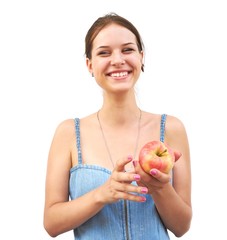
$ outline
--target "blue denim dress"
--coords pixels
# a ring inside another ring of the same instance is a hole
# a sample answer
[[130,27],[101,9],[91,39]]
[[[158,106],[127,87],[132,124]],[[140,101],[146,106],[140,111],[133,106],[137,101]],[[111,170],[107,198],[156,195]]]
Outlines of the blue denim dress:
[[[167,230],[163,224],[156,209],[154,202],[151,196],[148,194],[146,195],[147,201],[143,203],[130,201],[121,200],[115,203],[108,204],[94,216],[74,230],[74,239],[79,240],[165,240],[170,239]],[[98,165],[89,165],[83,164],[80,143],[80,120],[76,117],[75,122],[76,135],[78,154],[78,164],[70,169],[70,178],[69,183],[70,199],[74,199],[79,197],[96,188],[105,183],[111,174],[111,171]],[[161,118],[160,129],[160,141],[164,141],[166,114],[163,114]],[[137,184],[134,181],[133,184]]]

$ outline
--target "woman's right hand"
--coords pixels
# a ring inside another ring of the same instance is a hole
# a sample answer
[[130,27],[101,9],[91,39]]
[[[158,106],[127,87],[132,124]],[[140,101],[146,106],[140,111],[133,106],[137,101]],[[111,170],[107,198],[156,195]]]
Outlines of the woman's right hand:
[[140,181],[140,175],[135,173],[136,172],[126,172],[125,170],[125,166],[132,161],[132,157],[128,155],[128,158],[120,159],[122,160],[117,161],[112,173],[110,177],[105,184],[101,186],[98,190],[100,194],[100,201],[101,201],[105,204],[113,203],[118,201],[122,199],[127,200],[129,200],[139,202],[145,202],[146,198],[143,196],[139,196],[134,193],[143,194],[145,194],[149,191],[146,187],[134,185],[132,184],[133,180],[137,182]]

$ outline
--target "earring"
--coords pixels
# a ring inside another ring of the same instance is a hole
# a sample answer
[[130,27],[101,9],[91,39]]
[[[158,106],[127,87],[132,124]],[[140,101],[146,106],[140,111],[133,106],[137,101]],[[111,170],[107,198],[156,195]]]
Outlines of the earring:
[[142,72],[144,72],[144,64],[142,64],[141,67]]
[[91,75],[93,76],[91,77],[94,77],[93,71]]

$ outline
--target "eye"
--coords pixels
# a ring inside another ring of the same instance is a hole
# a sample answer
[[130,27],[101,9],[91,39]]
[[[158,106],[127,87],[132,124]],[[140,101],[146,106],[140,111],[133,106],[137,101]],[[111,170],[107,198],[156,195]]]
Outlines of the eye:
[[110,52],[108,51],[100,51],[100,53],[99,51],[97,55],[100,56],[109,56],[110,54]]
[[122,50],[124,51],[122,52],[126,53],[130,53],[136,51],[132,48],[126,48]]

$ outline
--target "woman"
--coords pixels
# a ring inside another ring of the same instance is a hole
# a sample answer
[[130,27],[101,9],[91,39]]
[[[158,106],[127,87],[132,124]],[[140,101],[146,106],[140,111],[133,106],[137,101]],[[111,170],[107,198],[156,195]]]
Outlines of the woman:
[[[44,226],[49,235],[53,237],[73,229],[75,239],[107,239],[164,240],[169,238],[167,229],[178,237],[186,233],[189,229],[192,216],[191,199],[191,189],[190,156],[187,135],[183,123],[176,117],[145,112],[138,107],[135,96],[134,87],[144,67],[143,61],[144,51],[142,40],[136,28],[126,19],[116,14],[111,13],[97,19],[88,31],[85,41],[86,64],[89,71],[103,91],[103,103],[101,109],[86,117],[66,120],[57,127],[50,149],[47,169],[44,220]],[[170,174],[163,173],[157,169],[152,169],[149,174],[143,171],[138,161],[139,152],[146,142],[159,139],[183,154],[175,164],[173,170]]]

